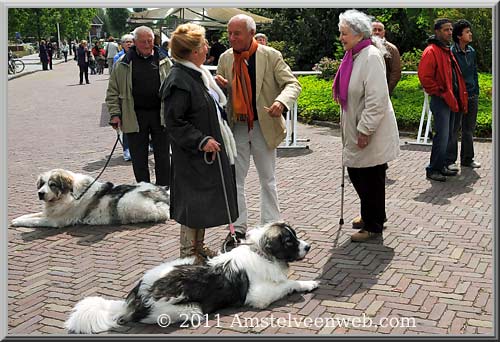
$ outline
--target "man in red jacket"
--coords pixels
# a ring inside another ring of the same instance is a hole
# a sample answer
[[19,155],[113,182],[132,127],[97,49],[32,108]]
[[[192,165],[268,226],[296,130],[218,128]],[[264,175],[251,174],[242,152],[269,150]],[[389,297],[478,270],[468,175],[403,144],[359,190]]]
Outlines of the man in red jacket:
[[458,64],[450,49],[450,45],[452,37],[452,22],[448,19],[436,19],[434,26],[435,35],[428,38],[428,46],[424,51],[418,69],[418,76],[421,84],[426,92],[431,96],[430,105],[434,120],[434,132],[430,162],[426,169],[426,177],[432,180],[445,182],[447,176],[454,176],[458,172],[450,170],[446,167],[446,151],[450,133],[454,124],[455,112],[467,112],[467,103],[468,97],[464,81]]

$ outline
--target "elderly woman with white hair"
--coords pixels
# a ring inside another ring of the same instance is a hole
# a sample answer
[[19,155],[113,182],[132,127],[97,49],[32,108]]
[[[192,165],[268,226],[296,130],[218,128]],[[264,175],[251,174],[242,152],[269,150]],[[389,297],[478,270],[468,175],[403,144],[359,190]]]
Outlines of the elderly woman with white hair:
[[360,198],[361,216],[354,219],[352,228],[361,228],[358,232],[352,235],[351,240],[355,243],[381,237],[386,219],[385,206],[385,183],[387,163],[399,156],[399,137],[396,119],[390,98],[385,76],[386,72],[384,58],[387,51],[378,37],[371,37],[371,19],[365,14],[356,10],[349,10],[340,14],[339,21],[340,40],[346,52],[333,83],[333,98],[341,105],[341,123],[343,148],[342,155],[343,167],[346,167],[351,181]]

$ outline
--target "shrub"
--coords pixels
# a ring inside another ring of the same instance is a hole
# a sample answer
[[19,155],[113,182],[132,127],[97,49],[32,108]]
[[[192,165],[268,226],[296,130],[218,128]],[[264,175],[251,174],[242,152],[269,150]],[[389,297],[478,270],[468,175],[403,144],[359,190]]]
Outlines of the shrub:
[[332,81],[329,81],[313,76],[300,76],[299,79],[302,87],[302,91],[298,100],[298,107],[299,117],[306,122],[311,122],[312,120],[329,121],[339,122],[339,105],[332,100],[331,93]]
[[289,44],[284,41],[268,41],[268,46],[272,47],[277,50],[281,52],[285,62],[289,65],[292,70],[294,70],[296,66],[296,61],[295,57],[297,54],[296,48]]
[[423,52],[421,49],[414,48],[412,51],[408,51],[402,54],[401,57],[401,62],[402,70],[407,71],[416,71]]
[[323,57],[318,63],[316,63],[312,69],[316,71],[321,71],[322,73],[320,77],[326,80],[332,80],[337,71],[340,66],[341,62],[341,60],[339,60],[331,59],[327,57]]
[[[340,106],[332,100],[331,92],[332,80],[325,80],[314,76],[299,76],[299,80],[302,86],[302,91],[298,100],[298,106],[299,118],[306,122],[310,122],[313,120],[339,122],[339,118]],[[424,98],[424,94],[417,75],[403,75],[395,90],[391,99],[400,131],[418,132]],[[477,122],[475,136],[480,137],[491,137],[492,131],[492,75],[480,73],[479,77],[480,91]]]

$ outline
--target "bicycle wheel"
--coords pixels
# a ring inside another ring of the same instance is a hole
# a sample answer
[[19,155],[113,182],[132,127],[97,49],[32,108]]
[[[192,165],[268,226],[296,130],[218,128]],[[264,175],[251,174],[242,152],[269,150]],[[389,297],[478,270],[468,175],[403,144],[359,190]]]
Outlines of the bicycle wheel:
[[22,72],[24,70],[25,66],[24,62],[20,60],[15,60],[14,62],[15,68],[15,72],[18,73]]

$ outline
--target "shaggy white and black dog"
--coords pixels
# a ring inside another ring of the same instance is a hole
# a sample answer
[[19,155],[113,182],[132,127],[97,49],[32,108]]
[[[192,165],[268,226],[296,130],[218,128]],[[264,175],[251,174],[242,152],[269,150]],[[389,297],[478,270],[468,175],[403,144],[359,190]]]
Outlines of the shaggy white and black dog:
[[164,263],[146,272],[142,278],[124,300],[111,300],[100,297],[88,297],[77,303],[65,324],[65,328],[72,333],[90,334],[106,331],[132,321],[153,324],[157,323],[158,317],[168,315],[171,323],[183,321],[198,322],[206,315],[223,308],[245,305],[260,309],[265,308],[273,302],[295,291],[302,292],[314,290],[318,285],[317,281],[302,281],[287,279],[288,263],[303,259],[311,247],[306,242],[297,238],[296,232],[287,224],[282,222],[275,222],[248,232],[246,240],[242,244],[228,252],[217,256],[209,260],[206,265],[193,265],[194,257],[179,259]]
[[[37,179],[38,197],[45,202],[43,212],[24,215],[12,220],[12,226],[35,227],[52,227],[56,228],[80,224],[96,225],[121,224],[164,221],[169,219],[169,192],[165,188],[148,183],[143,182],[133,185],[115,185],[109,182],[103,183],[97,181],[93,184],[94,178],[62,169],[55,169],[41,174]],[[90,184],[93,185],[85,192]]]

